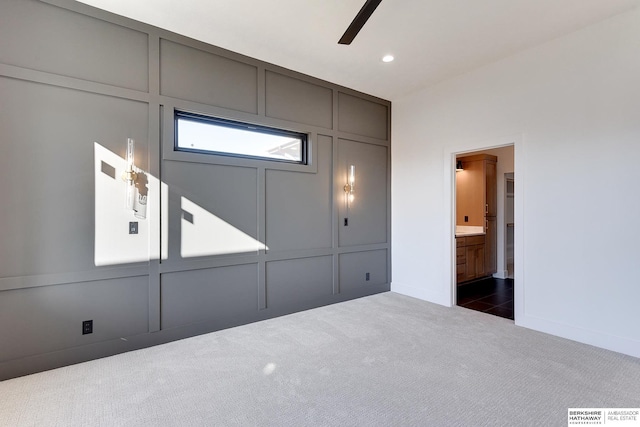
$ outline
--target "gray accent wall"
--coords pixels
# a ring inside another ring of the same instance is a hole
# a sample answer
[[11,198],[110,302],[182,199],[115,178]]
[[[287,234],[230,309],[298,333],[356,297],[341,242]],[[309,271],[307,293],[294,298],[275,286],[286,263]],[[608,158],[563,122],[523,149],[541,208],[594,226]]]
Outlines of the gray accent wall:
[[[4,0],[0,17],[0,231],[0,380],[131,350],[389,290],[390,272],[390,102],[373,97],[68,0]],[[304,133],[309,136],[307,165],[175,151],[174,111],[179,110]],[[135,165],[139,172],[138,189],[148,194],[146,218],[139,218],[125,208],[126,183],[122,179],[127,138],[135,138]],[[356,166],[356,184],[352,201],[344,194],[350,164]],[[93,320],[93,334],[82,335],[82,321]]]
[[234,60],[186,45],[173,42],[165,39],[160,39],[160,94],[168,96],[250,113],[257,113],[257,85],[258,67],[252,64]]

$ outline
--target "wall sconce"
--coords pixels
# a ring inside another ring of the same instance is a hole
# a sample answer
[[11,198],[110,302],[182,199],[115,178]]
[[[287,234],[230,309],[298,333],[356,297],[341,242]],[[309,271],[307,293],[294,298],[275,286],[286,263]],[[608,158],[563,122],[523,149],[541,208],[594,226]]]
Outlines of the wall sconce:
[[463,166],[463,162],[461,160],[457,160],[456,167],[456,172],[458,172],[464,170]]
[[127,141],[126,160],[126,167],[122,177],[126,184],[126,192],[125,205],[126,209],[133,210],[136,217],[142,219],[146,218],[146,208],[147,202],[146,187],[144,194],[141,194],[137,187],[139,177],[144,176],[144,173],[140,173],[135,170],[134,160],[135,150],[135,140],[129,137]]
[[355,165],[350,165],[349,168],[348,182],[344,187],[345,194],[348,196],[348,200],[349,202],[353,201],[354,196],[353,196],[355,189]]

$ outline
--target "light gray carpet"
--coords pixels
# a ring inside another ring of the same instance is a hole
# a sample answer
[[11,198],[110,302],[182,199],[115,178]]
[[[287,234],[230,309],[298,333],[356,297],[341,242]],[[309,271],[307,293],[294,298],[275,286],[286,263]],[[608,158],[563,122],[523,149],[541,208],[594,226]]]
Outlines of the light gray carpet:
[[0,382],[0,426],[159,426],[260,425],[287,426],[320,425],[400,426],[566,426],[568,407],[640,407],[640,360],[514,326],[511,321],[457,307],[449,309],[390,292],[68,367],[11,380]]

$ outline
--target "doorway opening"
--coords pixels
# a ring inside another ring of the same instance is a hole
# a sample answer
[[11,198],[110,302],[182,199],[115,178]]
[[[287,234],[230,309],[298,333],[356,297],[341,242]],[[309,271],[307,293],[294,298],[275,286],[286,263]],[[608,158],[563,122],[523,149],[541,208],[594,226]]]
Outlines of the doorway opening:
[[462,307],[510,319],[515,319],[514,288],[515,271],[514,242],[515,221],[514,215],[515,179],[514,144],[501,147],[455,153],[456,169],[454,183],[453,214],[455,250],[454,303]]

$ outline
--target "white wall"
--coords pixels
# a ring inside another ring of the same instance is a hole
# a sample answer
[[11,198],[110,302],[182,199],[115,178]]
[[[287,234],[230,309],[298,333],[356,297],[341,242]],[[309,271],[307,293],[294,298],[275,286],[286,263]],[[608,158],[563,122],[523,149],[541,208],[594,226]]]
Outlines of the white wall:
[[392,189],[393,265],[392,290],[445,305],[450,305],[453,279],[452,210],[453,153],[515,143],[516,217],[516,324],[640,357],[640,309],[640,229],[635,224],[640,214],[640,194],[637,171],[632,165],[640,156],[640,11],[634,10],[393,102]]

